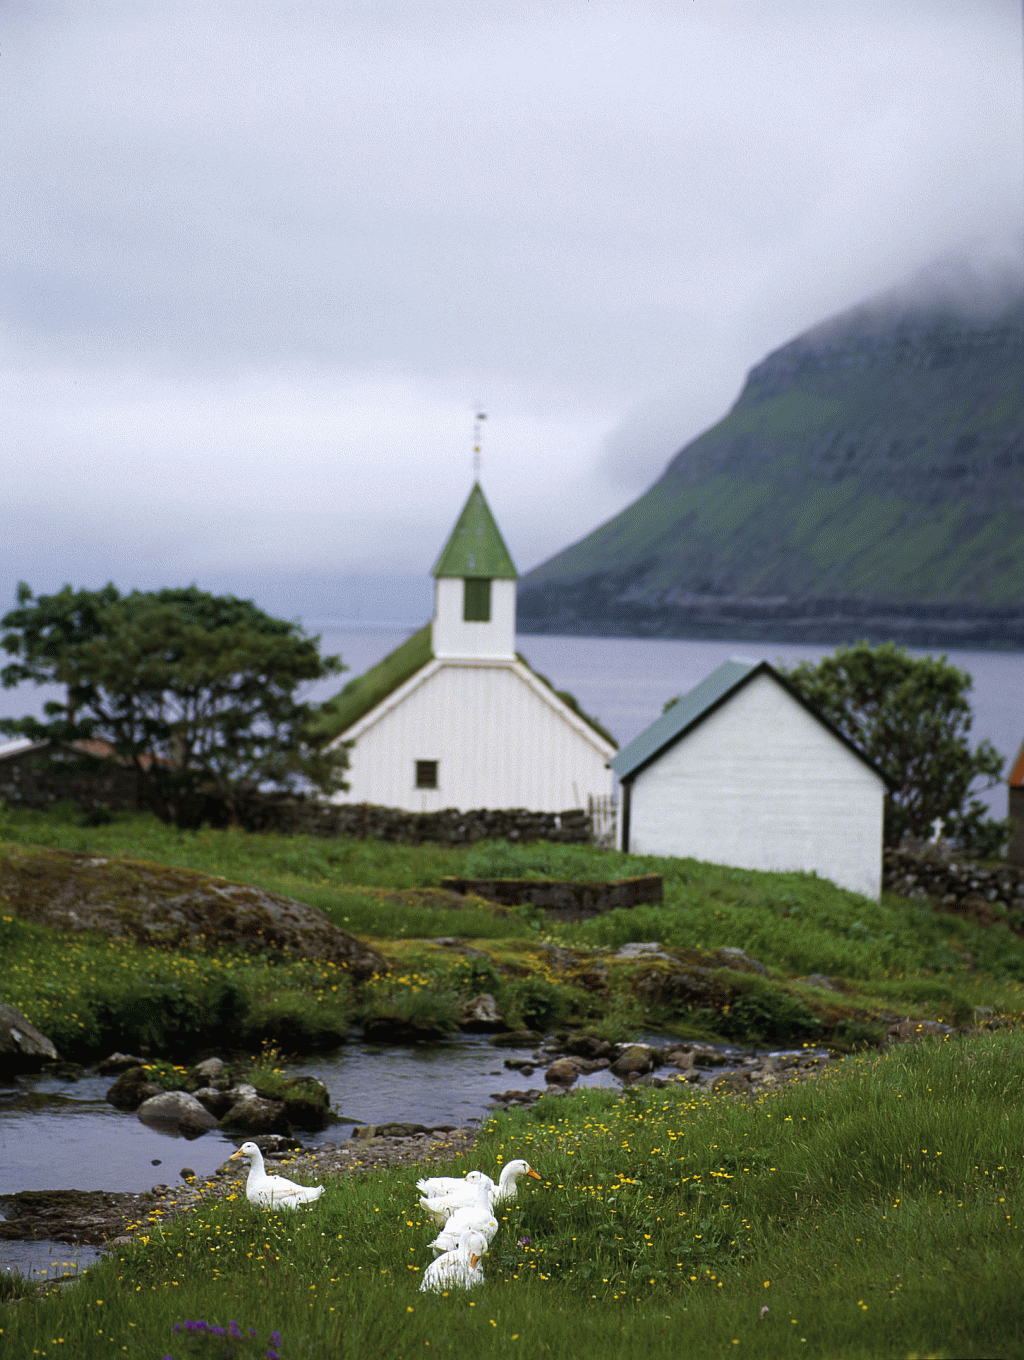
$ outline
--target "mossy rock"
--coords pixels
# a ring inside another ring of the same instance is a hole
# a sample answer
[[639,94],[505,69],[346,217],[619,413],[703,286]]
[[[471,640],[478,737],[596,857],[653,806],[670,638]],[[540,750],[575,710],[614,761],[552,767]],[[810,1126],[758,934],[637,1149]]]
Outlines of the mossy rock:
[[99,858],[78,852],[6,845],[0,852],[0,898],[20,919],[67,931],[94,931],[116,938],[128,938],[142,944],[182,948],[233,946],[256,952],[279,950],[339,964],[355,981],[388,971],[387,961],[352,934],[334,925],[323,911],[281,895],[190,870],[125,858]]

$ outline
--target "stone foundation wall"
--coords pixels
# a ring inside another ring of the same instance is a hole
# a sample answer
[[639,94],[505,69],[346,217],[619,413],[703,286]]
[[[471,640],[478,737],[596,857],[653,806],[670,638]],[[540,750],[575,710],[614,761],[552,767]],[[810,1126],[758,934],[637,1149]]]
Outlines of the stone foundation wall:
[[506,906],[530,904],[544,910],[549,918],[577,922],[619,908],[629,908],[641,904],[661,904],[663,900],[663,883],[661,875],[647,875],[607,882],[558,881],[531,879],[477,879],[446,877],[441,880],[441,887],[457,893],[473,894]]

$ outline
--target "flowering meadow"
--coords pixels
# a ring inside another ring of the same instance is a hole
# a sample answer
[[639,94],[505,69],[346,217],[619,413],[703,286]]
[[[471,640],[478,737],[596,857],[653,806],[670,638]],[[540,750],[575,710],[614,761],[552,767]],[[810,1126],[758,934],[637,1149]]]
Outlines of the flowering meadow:
[[1004,1030],[901,1047],[878,1056],[852,1058],[820,1077],[750,1101],[677,1088],[546,1096],[535,1108],[493,1116],[471,1160],[492,1172],[513,1157],[527,1157],[543,1180],[521,1183],[517,1200],[499,1210],[499,1229],[483,1262],[484,1286],[428,1296],[417,1289],[435,1228],[417,1208],[416,1168],[402,1167],[329,1181],[323,1198],[307,1212],[272,1215],[251,1208],[241,1187],[167,1224],[154,1215],[129,1245],[112,1249],[75,1284],[0,1307],[4,1360],[39,1356],[242,1357],[436,1356],[673,1357],[1024,1357],[1024,1314],[1020,1307],[1022,1243],[1017,1213],[1024,1176],[1024,1034]]

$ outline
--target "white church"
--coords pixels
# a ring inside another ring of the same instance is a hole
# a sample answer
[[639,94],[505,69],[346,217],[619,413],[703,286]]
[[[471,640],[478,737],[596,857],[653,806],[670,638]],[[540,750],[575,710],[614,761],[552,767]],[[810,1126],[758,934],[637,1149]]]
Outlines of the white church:
[[515,652],[517,572],[480,487],[476,483],[434,568],[435,602],[432,621],[324,705],[318,727],[331,735],[330,746],[351,741],[349,789],[334,800],[420,811],[523,808],[530,811],[554,812],[587,807],[589,798],[610,798],[614,778],[607,764],[617,749],[613,739],[566,694],[558,693]]

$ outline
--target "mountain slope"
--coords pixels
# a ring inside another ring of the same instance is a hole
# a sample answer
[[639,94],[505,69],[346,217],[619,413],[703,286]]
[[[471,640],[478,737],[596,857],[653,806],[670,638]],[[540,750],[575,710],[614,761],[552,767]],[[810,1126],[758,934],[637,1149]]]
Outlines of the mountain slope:
[[522,630],[694,636],[759,636],[828,641],[850,636],[883,636],[918,642],[1024,644],[1024,297],[982,317],[971,317],[961,306],[909,306],[894,298],[861,307],[796,338],[755,366],[730,414],[675,456],[658,482],[624,512],[528,574],[521,583],[519,614]]

